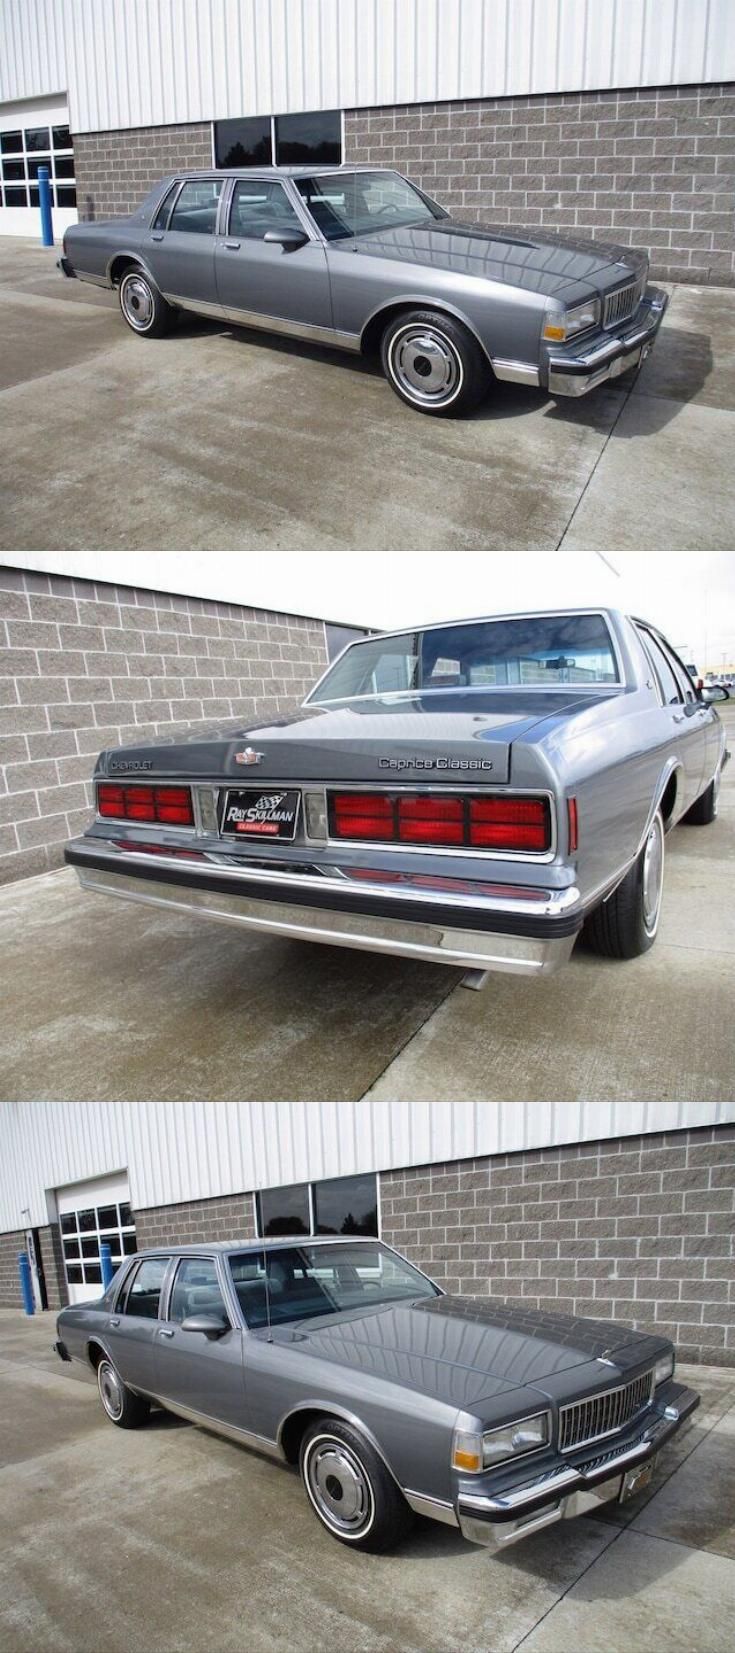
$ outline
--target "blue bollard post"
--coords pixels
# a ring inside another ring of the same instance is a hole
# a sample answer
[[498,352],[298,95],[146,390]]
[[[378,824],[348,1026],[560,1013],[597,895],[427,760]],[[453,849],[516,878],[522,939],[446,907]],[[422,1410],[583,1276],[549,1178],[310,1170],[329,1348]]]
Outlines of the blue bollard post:
[[54,245],[51,203],[51,191],[49,179],[49,169],[45,166],[39,166],[38,173],[39,199],[41,222],[42,245],[50,247]]
[[19,1254],[18,1259],[19,1273],[24,1309],[27,1315],[32,1316],[35,1312],[35,1305],[30,1266],[28,1255],[24,1252]]
[[109,1244],[102,1242],[100,1245],[100,1252],[102,1283],[105,1291],[113,1278],[113,1270],[111,1256],[111,1248]]

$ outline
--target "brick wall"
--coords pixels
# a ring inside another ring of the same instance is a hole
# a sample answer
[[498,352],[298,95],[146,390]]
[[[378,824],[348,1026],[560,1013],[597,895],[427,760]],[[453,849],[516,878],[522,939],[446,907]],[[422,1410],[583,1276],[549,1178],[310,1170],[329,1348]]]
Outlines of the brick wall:
[[22,1297],[18,1269],[18,1255],[26,1249],[25,1231],[0,1232],[0,1306],[5,1307],[22,1308]]
[[452,211],[464,219],[551,229],[580,236],[605,238],[650,248],[653,274],[665,279],[732,285],[735,281],[735,85],[723,84],[393,106],[349,111],[346,117],[346,160],[398,167]]
[[0,883],[60,866],[63,842],[86,827],[92,800],[89,780],[97,753],[104,747],[145,740],[221,719],[237,718],[245,722],[267,719],[299,703],[327,663],[322,622],[228,604],[0,567]]
[[39,1230],[40,1249],[48,1300],[49,1310],[57,1310],[68,1303],[68,1296],[59,1223],[52,1223]]
[[80,219],[87,220],[126,215],[135,209],[159,180],[180,169],[192,170],[209,168],[212,164],[211,126],[208,122],[117,131],[109,131],[73,136],[77,198]]
[[236,1194],[140,1210],[135,1212],[136,1241],[139,1250],[162,1245],[180,1245],[255,1238],[255,1231],[252,1193]]
[[735,1365],[735,1126],[724,1126],[568,1146],[387,1172],[381,1175],[382,1235],[449,1291],[494,1297],[530,1307],[615,1320],[636,1327],[654,1329],[675,1341],[681,1359]]

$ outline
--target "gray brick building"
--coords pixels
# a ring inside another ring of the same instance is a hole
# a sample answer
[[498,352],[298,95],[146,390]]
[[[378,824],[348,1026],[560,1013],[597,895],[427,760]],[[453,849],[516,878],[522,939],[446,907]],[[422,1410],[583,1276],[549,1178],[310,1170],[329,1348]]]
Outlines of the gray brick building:
[[246,722],[268,719],[300,702],[327,662],[324,624],[319,620],[213,601],[0,566],[0,883],[61,866],[63,842],[85,828],[92,804],[91,773],[101,748],[170,734],[228,718]]
[[658,1330],[675,1341],[681,1359],[735,1366],[735,1104],[422,1104],[365,1102],[358,1104],[21,1104],[0,1113],[0,1305],[19,1304],[17,1258],[30,1230],[41,1257],[48,1305],[94,1297],[100,1290],[99,1242],[106,1239],[122,1267],[136,1249],[311,1232],[378,1234],[451,1292]]

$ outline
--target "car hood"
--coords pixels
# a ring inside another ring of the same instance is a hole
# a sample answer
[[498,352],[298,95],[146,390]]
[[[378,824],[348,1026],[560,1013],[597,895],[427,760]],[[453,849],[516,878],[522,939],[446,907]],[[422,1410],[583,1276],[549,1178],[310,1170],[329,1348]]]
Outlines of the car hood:
[[465,276],[474,276],[548,296],[571,299],[573,287],[603,291],[636,278],[648,266],[646,253],[619,244],[573,238],[549,232],[535,233],[506,226],[486,226],[447,218],[424,225],[387,229],[360,236],[346,245],[368,257],[384,257],[411,264],[427,265]]
[[376,1377],[391,1380],[465,1410],[517,1388],[532,1388],[545,1395],[558,1376],[606,1357],[605,1364],[594,1369],[593,1383],[609,1387],[627,1367],[637,1366],[657,1345],[649,1336],[612,1323],[534,1311],[457,1296],[445,1295],[404,1304],[388,1305],[300,1322],[272,1333],[277,1341],[297,1341],[300,1352]]
[[[526,690],[518,692],[428,695],[345,702],[335,706],[311,705],[270,723],[210,730],[207,734],[109,750],[101,755],[97,775],[144,777],[150,774],[215,780],[225,778],[256,786],[262,781],[306,780],[427,779],[438,782],[474,778],[502,784],[509,780],[511,743],[548,719],[584,711],[602,697],[592,692],[571,692],[568,699],[562,693]],[[456,767],[443,766],[449,758]]]

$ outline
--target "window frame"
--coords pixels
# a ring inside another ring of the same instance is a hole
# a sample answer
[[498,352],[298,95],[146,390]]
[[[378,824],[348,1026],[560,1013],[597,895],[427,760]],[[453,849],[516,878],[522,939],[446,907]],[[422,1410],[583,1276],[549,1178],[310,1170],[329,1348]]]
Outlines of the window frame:
[[287,175],[277,178],[263,175],[262,169],[248,169],[248,177],[231,177],[226,180],[230,187],[226,194],[222,234],[246,241],[261,242],[263,237],[249,237],[238,230],[232,230],[232,216],[237,188],[251,179],[254,183],[260,178],[264,184],[275,185],[280,188],[299,225],[309,236],[310,241],[314,239],[312,223],[306,222],[297,200],[297,192],[289,188],[290,180]]
[[343,1178],[338,1176],[313,1178],[306,1181],[310,1230],[309,1236],[297,1235],[270,1236],[263,1233],[261,1226],[261,1195],[277,1191],[282,1188],[305,1186],[301,1184],[279,1184],[273,1189],[265,1186],[253,1192],[253,1211],[256,1239],[264,1245],[276,1239],[290,1239],[296,1244],[310,1237],[315,1244],[320,1240],[330,1239],[329,1235],[319,1235],[315,1228],[317,1204],[315,1191],[320,1183],[347,1182],[358,1176],[371,1175],[375,1178],[377,1225],[376,1235],[363,1236],[335,1235],[330,1238],[342,1239],[346,1243],[351,1239],[375,1239],[387,1244],[382,1236],[381,1190],[380,1171],[348,1172]]
[[[161,1311],[165,1298],[174,1255],[170,1253],[144,1255],[138,1258],[123,1283],[124,1291],[116,1298],[116,1312],[123,1316],[159,1322],[163,1317]],[[164,1266],[158,1301],[158,1313],[154,1316],[136,1315],[128,1310],[127,1306],[136,1278],[145,1264],[161,1262]]]
[[[29,163],[48,166],[52,210],[68,211],[77,206],[76,158],[67,116],[67,121],[54,123],[50,117],[46,127],[25,127],[22,123],[16,128],[8,128],[6,132],[0,132],[0,140],[5,136],[9,137],[19,133],[21,141],[20,148],[16,151],[4,153],[0,142],[0,210],[37,210],[38,202],[31,199],[32,190],[38,192],[38,177],[30,178]],[[27,132],[48,131],[49,142],[48,151],[29,149],[26,140]],[[6,180],[4,174],[4,164],[6,160],[23,164],[24,180]],[[56,177],[56,158],[73,161],[73,169],[71,178]],[[8,188],[12,190],[24,190],[26,199],[24,208],[19,204],[6,204],[6,192]],[[69,145],[64,148],[56,148],[53,141],[54,130],[69,130]],[[74,202],[64,206],[58,199],[58,190],[74,190]]]
[[222,1301],[223,1310],[232,1330],[232,1315],[226,1292],[223,1286],[222,1274],[215,1254],[187,1253],[173,1254],[171,1261],[171,1267],[166,1276],[166,1287],[165,1302],[162,1295],[160,1307],[164,1310],[158,1317],[171,1326],[182,1326],[184,1321],[172,1319],[170,1311],[177,1278],[181,1268],[188,1263],[209,1263],[213,1267],[217,1285]]
[[[270,166],[275,168],[279,166],[276,157],[276,123],[278,119],[291,114],[305,114],[318,115],[322,113],[335,113],[339,114],[340,128],[339,140],[341,160],[334,165],[345,166],[345,107],[340,107],[336,110],[325,111],[319,110],[300,110],[282,111],[278,114],[272,114],[267,118],[270,123]],[[236,169],[218,167],[217,159],[216,130],[217,126],[224,123],[224,117],[222,122],[211,120],[211,156],[213,168],[220,173],[234,170],[255,171],[262,168],[264,163],[254,163],[252,169],[248,167]],[[237,117],[227,117],[227,119],[248,119],[258,117],[243,116]],[[318,165],[327,163],[313,163]]]
[[[130,1209],[131,1221],[127,1224],[122,1222],[122,1208],[129,1205],[129,1197],[125,1200],[117,1199],[107,1200],[106,1205],[76,1206],[70,1211],[59,1214],[59,1236],[67,1286],[92,1286],[102,1283],[86,1277],[86,1264],[101,1268],[101,1244],[109,1244],[114,1255],[119,1255],[120,1261],[114,1264],[114,1271],[118,1272],[131,1255],[125,1253],[125,1242],[131,1237],[136,1241],[135,1213]],[[99,1211],[116,1208],[118,1221],[101,1228],[99,1221]],[[94,1213],[95,1222],[83,1230],[79,1222],[81,1211]],[[93,1258],[83,1254],[82,1245],[84,1241],[97,1244],[97,1256]],[[68,1263],[82,1270],[81,1280],[69,1279],[67,1268]],[[67,1247],[77,1245],[78,1257],[68,1255]],[[74,1222],[74,1228],[62,1226]]]
[[[657,684],[662,707],[666,709],[687,704],[677,673],[672,662],[668,657],[666,649],[662,647],[662,641],[650,627],[638,624],[636,628],[643,642],[644,648]],[[665,685],[658,660],[660,654],[673,679],[677,692],[677,699],[671,699],[666,696]]]
[[[178,187],[172,199],[164,229],[157,229],[156,234],[181,233],[202,233],[202,239],[205,240],[204,232],[172,230],[172,220],[184,189],[190,184],[203,183],[211,183],[219,186],[219,191],[214,226],[210,237],[207,231],[206,239],[214,240],[223,233],[223,202],[227,199],[228,193],[227,185],[231,180],[221,173],[188,174],[176,179]],[[160,199],[149,224],[151,230],[172,186],[171,184]]]

